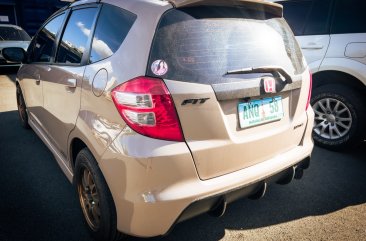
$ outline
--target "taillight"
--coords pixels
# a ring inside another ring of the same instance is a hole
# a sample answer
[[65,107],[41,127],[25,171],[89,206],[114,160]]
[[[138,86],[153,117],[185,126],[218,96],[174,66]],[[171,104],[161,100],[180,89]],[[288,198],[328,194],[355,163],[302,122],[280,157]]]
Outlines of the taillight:
[[164,83],[161,79],[146,77],[137,77],[118,86],[112,91],[112,96],[114,103],[122,117],[129,127],[138,133],[153,138],[174,141],[183,141],[183,135],[171,95]]
[[309,70],[310,79],[309,90],[308,94],[308,98],[306,106],[306,111],[307,111],[310,104],[312,92],[312,74]]

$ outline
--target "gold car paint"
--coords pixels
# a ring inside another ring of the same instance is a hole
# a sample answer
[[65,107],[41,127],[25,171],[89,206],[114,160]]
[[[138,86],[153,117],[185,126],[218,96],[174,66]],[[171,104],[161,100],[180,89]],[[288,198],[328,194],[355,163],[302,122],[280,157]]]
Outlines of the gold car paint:
[[[201,179],[205,180],[230,173],[259,163],[272,157],[296,147],[300,143],[305,127],[298,128],[294,130],[294,126],[307,121],[307,117],[305,112],[305,108],[310,80],[308,69],[302,75],[302,93],[299,95],[297,90],[293,90],[274,94],[254,97],[251,99],[260,99],[265,97],[281,95],[284,112],[284,116],[281,120],[257,126],[251,128],[241,129],[239,125],[237,107],[241,100],[237,99],[218,102],[210,85],[196,84],[167,80],[165,81],[171,93],[175,103],[182,127],[185,139],[192,153],[197,170]],[[210,98],[204,104],[188,105],[182,105],[183,101],[191,98]]]
[[85,68],[84,66],[74,66],[52,65],[43,65],[41,74],[43,87],[43,98],[44,102],[43,106],[44,112],[44,121],[42,122],[49,139],[59,151],[66,160],[67,158],[68,145],[67,141],[70,133],[74,128],[80,109],[81,85]]
[[[218,177],[207,180],[201,180],[196,170],[194,163],[187,146],[183,143],[178,143],[148,138],[136,133],[127,126],[106,150],[100,163],[100,167],[106,178],[116,204],[118,229],[128,234],[144,237],[150,237],[166,234],[184,209],[194,202],[258,182],[278,173],[294,165],[310,154],[313,148],[313,143],[311,137],[314,114],[310,107],[307,112],[308,120],[304,126],[306,126],[303,142],[291,149],[255,165]],[[150,194],[150,199],[143,198]]]
[[[109,92],[118,85],[136,77],[145,75],[150,46],[156,26],[163,12],[172,7],[167,2],[138,0],[128,1],[111,0],[106,2],[119,6],[135,13],[138,17],[125,41],[117,52],[109,58],[87,66],[81,81],[79,74],[76,91],[80,91],[80,100],[80,106],[76,119],[73,114],[68,115],[67,108],[72,104],[59,97],[57,105],[64,105],[65,109],[53,116],[61,117],[60,123],[56,122],[52,128],[60,127],[52,134],[65,136],[65,129],[59,126],[65,125],[69,129],[69,119],[75,120],[75,126],[68,135],[66,157],[61,152],[65,153],[61,146],[56,147],[42,130],[43,122],[37,123],[30,120],[32,127],[50,149],[67,177],[72,182],[73,172],[72,144],[77,139],[81,140],[89,149],[97,161],[112,194],[117,213],[117,229],[122,232],[137,236],[148,237],[166,234],[184,210],[193,202],[261,181],[294,165],[310,155],[313,147],[311,136],[314,114],[311,107],[305,112],[308,82],[304,80],[301,92],[297,90],[285,94],[284,103],[287,107],[285,118],[278,122],[244,130],[238,130],[236,115],[233,110],[236,101],[218,102],[211,86],[207,86],[164,80],[171,92],[181,121],[186,142],[174,142],[154,139],[137,134],[125,124],[113,103]],[[272,151],[276,145],[282,151],[265,159],[258,157],[253,166],[243,150],[243,143],[250,143],[252,149],[245,149],[251,152],[261,151],[263,147],[262,143],[256,147],[253,143],[259,143],[256,133],[261,137],[265,136],[269,140],[263,142]],[[92,89],[94,77],[102,69],[106,69],[108,78],[105,89],[99,97],[94,94]],[[179,105],[186,98],[203,98],[201,96],[211,98],[202,106],[184,108]],[[64,86],[56,84],[46,86],[52,91],[69,95]],[[228,165],[222,173],[217,169],[223,166],[219,161],[227,157]],[[199,108],[199,114],[193,115],[188,108]],[[290,106],[290,99],[299,99],[297,106]],[[28,88],[25,83],[28,79],[19,79],[23,89]],[[31,105],[32,109],[43,108],[43,103]],[[280,142],[281,139],[294,148],[285,148]],[[22,66],[23,71],[33,71],[32,67]],[[201,150],[201,159],[197,158],[195,150]],[[207,157],[213,158],[212,164],[208,165]],[[240,161],[234,156],[245,157],[245,161]],[[305,125],[295,129],[290,129],[302,123]],[[29,93],[24,93],[28,105]],[[219,149],[226,145],[228,149]],[[51,117],[44,121],[52,121]],[[51,100],[50,107],[55,103]]]

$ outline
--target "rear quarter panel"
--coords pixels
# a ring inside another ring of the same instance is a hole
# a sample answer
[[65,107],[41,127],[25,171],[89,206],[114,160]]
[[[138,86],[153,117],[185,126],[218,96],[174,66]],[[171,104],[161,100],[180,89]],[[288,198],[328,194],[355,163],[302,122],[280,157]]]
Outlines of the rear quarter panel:
[[[134,1],[120,1],[112,0],[104,2],[120,7],[137,15],[137,18],[124,41],[116,53],[110,57],[106,59],[90,65],[86,67],[82,85],[81,106],[75,129],[71,133],[68,140],[70,148],[74,138],[78,138],[82,140],[91,151],[98,162],[102,162],[102,155],[106,149],[122,130],[125,126],[125,123],[119,114],[111,98],[111,91],[117,86],[136,77],[145,75],[147,62],[150,50],[150,46],[155,32],[156,26],[160,18],[161,14],[171,7],[169,3],[150,2],[142,1],[138,0]],[[108,78],[103,93],[98,97],[93,93],[92,88],[93,81],[95,76],[101,69],[106,69]],[[112,180],[106,178],[108,183]],[[71,158],[70,151],[68,156]]]

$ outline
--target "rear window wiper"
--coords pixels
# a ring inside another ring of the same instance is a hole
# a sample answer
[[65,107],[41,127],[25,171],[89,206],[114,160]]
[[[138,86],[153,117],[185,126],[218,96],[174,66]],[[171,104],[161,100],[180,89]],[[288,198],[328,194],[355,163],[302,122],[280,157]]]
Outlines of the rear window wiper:
[[275,66],[264,66],[262,67],[253,67],[227,71],[226,75],[241,74],[261,73],[271,73],[276,77],[281,77],[278,75],[282,75],[285,79],[288,84],[292,83],[293,81],[291,77],[287,72],[287,71],[282,68],[283,67]]

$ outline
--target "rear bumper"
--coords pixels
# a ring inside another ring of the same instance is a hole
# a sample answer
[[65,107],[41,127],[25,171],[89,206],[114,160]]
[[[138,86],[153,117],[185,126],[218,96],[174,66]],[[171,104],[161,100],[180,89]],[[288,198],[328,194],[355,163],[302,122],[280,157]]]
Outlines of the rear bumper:
[[151,139],[137,134],[128,129],[121,133],[106,151],[99,165],[111,190],[116,205],[117,217],[117,227],[119,231],[135,236],[150,237],[164,235],[177,223],[213,209],[219,205],[222,200],[230,202],[257,192],[262,186],[264,182],[268,183],[279,180],[286,174],[288,169],[298,165],[310,157],[313,147],[313,142],[311,136],[314,114],[310,107],[308,113],[308,121],[302,142],[297,147],[263,162],[229,174],[203,181],[199,178],[190,153],[185,143],[177,143]]
[[[294,178],[296,178],[296,174],[301,175],[301,173],[309,167],[310,163],[310,156],[293,166],[278,173],[264,179],[251,184],[240,187],[212,196],[196,201],[190,204],[182,213],[177,220],[176,224],[177,223],[181,222],[194,217],[200,214],[209,212],[213,216],[219,217],[223,215],[226,209],[226,205],[235,201],[241,198],[248,197],[251,199],[257,199],[261,198],[265,194],[268,184],[279,182],[290,182]],[[299,179],[303,176],[299,176],[298,180]]]

